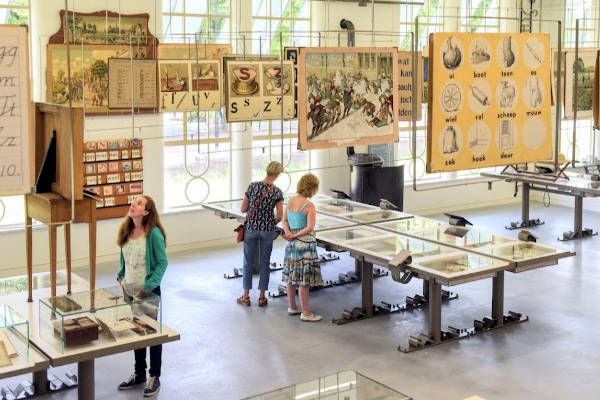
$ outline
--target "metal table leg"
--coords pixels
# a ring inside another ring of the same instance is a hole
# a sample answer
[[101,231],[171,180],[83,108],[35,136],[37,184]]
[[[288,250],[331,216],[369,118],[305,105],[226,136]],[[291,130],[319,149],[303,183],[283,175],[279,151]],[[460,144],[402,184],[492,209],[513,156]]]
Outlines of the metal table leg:
[[40,395],[48,393],[48,379],[47,375],[48,371],[46,369],[41,371],[37,371],[32,373],[32,377],[33,383],[35,387],[35,394]]
[[575,236],[579,238],[583,235],[582,233],[583,229],[582,225],[582,221],[583,215],[582,217],[583,197],[581,196],[575,196],[574,223],[574,230]]
[[423,279],[423,296],[425,299],[429,299],[429,281],[425,279]]
[[493,279],[492,309],[492,316],[496,321],[496,327],[503,327],[504,311],[504,271],[499,271]]
[[530,191],[530,187],[529,183],[527,183],[523,182],[522,187],[522,223],[526,226],[528,226],[529,218],[529,211]]
[[429,335],[435,343],[439,343],[441,340],[441,285],[433,279],[429,279],[429,316],[428,314],[429,321]]
[[93,400],[95,396],[94,361],[92,358],[92,360],[82,361],[78,362],[78,381],[79,379],[78,398],[80,400]]
[[362,309],[368,319],[373,316],[373,264],[362,260],[361,272],[362,278]]

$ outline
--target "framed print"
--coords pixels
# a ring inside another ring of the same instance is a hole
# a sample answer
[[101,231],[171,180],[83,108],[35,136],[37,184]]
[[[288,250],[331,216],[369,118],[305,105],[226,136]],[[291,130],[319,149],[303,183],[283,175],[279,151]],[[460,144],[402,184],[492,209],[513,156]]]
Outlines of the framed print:
[[[577,118],[589,118],[593,116],[593,110],[592,106],[593,100],[593,87],[596,57],[598,49],[579,49],[578,51],[578,60],[575,59],[575,50],[571,49],[567,50],[565,56],[565,114],[565,118],[574,118],[574,98],[577,97]],[[575,69],[577,69],[577,92],[575,92]]]
[[227,66],[227,122],[254,121],[276,119],[290,119],[294,117],[294,70],[293,61],[228,61]]
[[437,33],[430,35],[429,50],[429,74],[430,80],[428,110],[427,172],[444,172],[539,161],[552,158],[551,87],[550,39],[548,34],[512,33]]
[[157,85],[156,60],[117,58],[109,58],[108,63],[108,106],[111,109],[152,108],[157,108]]
[[197,43],[193,43],[183,44],[158,44],[158,59],[181,60],[214,60],[219,61],[222,56],[232,53],[232,44],[217,44]]
[[398,141],[398,112],[393,110],[398,110],[398,52],[396,48],[300,48],[298,62],[298,114],[299,148],[303,150],[385,143]]

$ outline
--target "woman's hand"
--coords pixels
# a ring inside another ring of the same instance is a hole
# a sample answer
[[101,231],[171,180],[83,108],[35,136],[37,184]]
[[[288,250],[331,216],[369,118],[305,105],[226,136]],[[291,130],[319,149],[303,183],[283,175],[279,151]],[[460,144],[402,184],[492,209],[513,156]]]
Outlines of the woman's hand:
[[291,241],[295,239],[296,237],[296,235],[290,232],[286,232],[283,237],[288,241]]

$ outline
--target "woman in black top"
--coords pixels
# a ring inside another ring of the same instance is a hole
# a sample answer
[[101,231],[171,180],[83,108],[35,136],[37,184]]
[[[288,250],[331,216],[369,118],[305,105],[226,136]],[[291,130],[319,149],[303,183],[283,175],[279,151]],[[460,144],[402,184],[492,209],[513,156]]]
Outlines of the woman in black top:
[[[260,276],[259,283],[260,296],[258,302],[258,307],[267,306],[265,292],[268,288],[270,273],[270,259],[275,232],[275,226],[281,221],[283,213],[283,192],[275,186],[274,182],[283,171],[283,167],[281,163],[273,161],[266,168],[267,175],[262,181],[252,182],[245,193],[241,208],[242,212],[252,213],[245,224],[243,274],[243,295],[236,300],[238,304],[250,306],[249,292],[252,287],[252,272],[254,268],[256,251],[259,251]],[[274,208],[278,210],[275,218],[274,212]],[[258,207],[254,209],[260,200]]]

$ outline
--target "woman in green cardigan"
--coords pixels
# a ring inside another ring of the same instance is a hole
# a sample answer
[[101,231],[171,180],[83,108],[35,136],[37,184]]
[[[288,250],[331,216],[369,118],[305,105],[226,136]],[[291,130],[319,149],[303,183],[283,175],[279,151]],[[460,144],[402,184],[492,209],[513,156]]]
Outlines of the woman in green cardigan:
[[[166,235],[158,214],[155,203],[150,197],[144,195],[137,198],[131,205],[128,214],[119,228],[117,244],[121,247],[120,262],[120,267],[117,278],[120,283],[150,291],[160,296],[160,284],[168,264],[166,252]],[[159,379],[161,370],[162,345],[150,346],[150,378],[146,380],[146,348],[135,350],[135,372],[130,378],[119,385],[120,390],[130,389],[137,385],[147,382],[144,391],[144,397],[149,397],[157,394],[160,388],[160,383]]]

